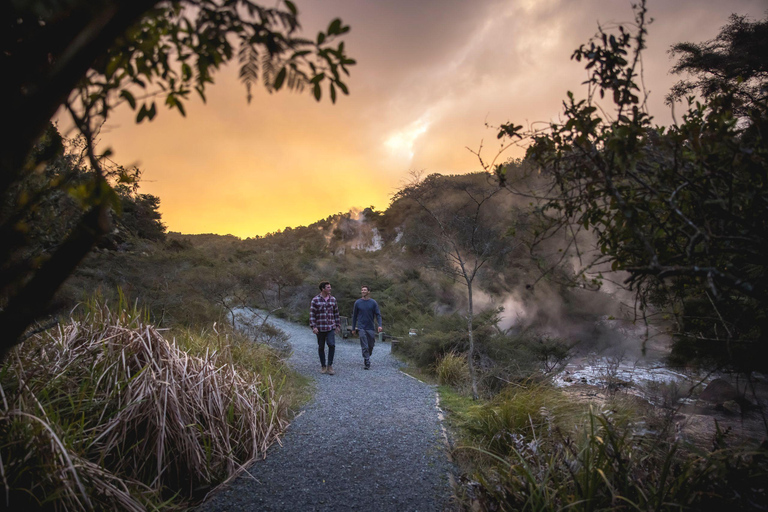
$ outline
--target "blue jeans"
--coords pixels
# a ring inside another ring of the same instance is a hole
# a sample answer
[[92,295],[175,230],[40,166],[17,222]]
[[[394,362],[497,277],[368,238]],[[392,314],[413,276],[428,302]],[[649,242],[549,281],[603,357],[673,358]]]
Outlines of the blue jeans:
[[321,364],[324,368],[326,365],[325,346],[327,343],[328,349],[328,365],[332,365],[335,351],[335,334],[333,330],[329,331],[316,333],[318,344],[318,352]]

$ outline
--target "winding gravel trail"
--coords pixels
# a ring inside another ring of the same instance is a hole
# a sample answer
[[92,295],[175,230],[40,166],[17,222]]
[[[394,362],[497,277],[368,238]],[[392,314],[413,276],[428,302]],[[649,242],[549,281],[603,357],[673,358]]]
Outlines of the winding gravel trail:
[[244,474],[217,491],[196,510],[203,511],[443,511],[449,509],[451,493],[449,475],[454,469],[447,456],[440,420],[435,388],[400,372],[400,362],[390,355],[390,343],[377,343],[373,353],[371,370],[365,371],[358,341],[337,339],[333,376],[320,374],[316,337],[307,327],[276,319],[271,323],[288,333],[293,350],[290,363],[296,370],[316,380],[316,396],[292,423],[283,439],[283,446],[276,445],[270,449],[265,460],[254,463],[248,470],[251,476]]

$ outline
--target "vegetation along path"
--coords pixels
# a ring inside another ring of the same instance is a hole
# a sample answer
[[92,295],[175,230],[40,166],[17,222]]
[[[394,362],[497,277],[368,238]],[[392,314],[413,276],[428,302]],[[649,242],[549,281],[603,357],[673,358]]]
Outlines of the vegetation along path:
[[449,475],[452,470],[443,439],[435,388],[399,371],[401,365],[390,353],[390,343],[377,344],[373,353],[371,371],[364,370],[358,339],[337,340],[333,376],[320,374],[316,338],[309,328],[280,320],[269,321],[289,334],[293,351],[290,362],[294,368],[317,381],[315,397],[293,422],[280,446],[272,447],[265,460],[256,462],[245,473],[216,492],[199,507],[199,511],[316,511],[323,510],[434,511],[448,508],[451,495]]

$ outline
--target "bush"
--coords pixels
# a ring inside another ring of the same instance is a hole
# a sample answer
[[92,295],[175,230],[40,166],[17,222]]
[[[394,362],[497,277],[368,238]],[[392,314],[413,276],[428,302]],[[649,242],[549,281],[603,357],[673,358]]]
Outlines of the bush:
[[497,334],[487,337],[478,347],[478,351],[481,355],[481,370],[483,387],[491,391],[495,394],[505,387],[510,382],[524,382],[539,371],[539,363],[529,347],[533,339],[526,334],[517,335]]
[[116,311],[92,303],[81,318],[29,339],[13,353],[0,372],[0,390],[4,399],[0,411],[0,458],[10,508],[47,508],[73,510],[142,510],[168,507],[169,503],[199,498],[210,487],[230,476],[249,461],[262,456],[286,426],[287,404],[280,391],[286,371],[280,360],[264,347],[230,334],[183,336],[179,344],[166,340],[136,309],[126,308],[124,302]]
[[404,339],[402,345],[402,353],[422,369],[433,370],[436,363],[448,353],[453,352],[464,352],[468,350],[468,344],[465,321],[459,314],[454,314],[432,319],[424,328],[419,330],[425,333]]
[[534,342],[530,344],[530,349],[540,364],[541,370],[547,374],[556,373],[562,370],[571,358],[571,347],[562,338],[554,338],[545,335],[540,337]]
[[438,380],[439,384],[452,386],[459,389],[463,388],[469,381],[469,372],[467,359],[466,355],[451,351],[445,354],[435,365],[434,372]]

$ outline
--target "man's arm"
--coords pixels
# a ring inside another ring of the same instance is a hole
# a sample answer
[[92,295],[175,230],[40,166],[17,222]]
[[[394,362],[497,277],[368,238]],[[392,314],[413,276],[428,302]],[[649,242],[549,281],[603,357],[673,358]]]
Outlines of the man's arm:
[[356,330],[356,324],[359,311],[358,303],[357,300],[354,304],[353,308],[352,327],[353,331]]
[[315,302],[314,297],[311,301],[310,305],[309,318],[310,327],[315,330],[316,325],[315,304]]
[[337,302],[338,301],[334,300],[333,306],[333,310],[335,325],[335,329],[339,331],[341,327],[340,322],[340,316]]
[[378,323],[378,330],[380,333],[383,329],[382,321],[382,317],[380,311],[380,309],[377,302],[375,302],[375,313]]

